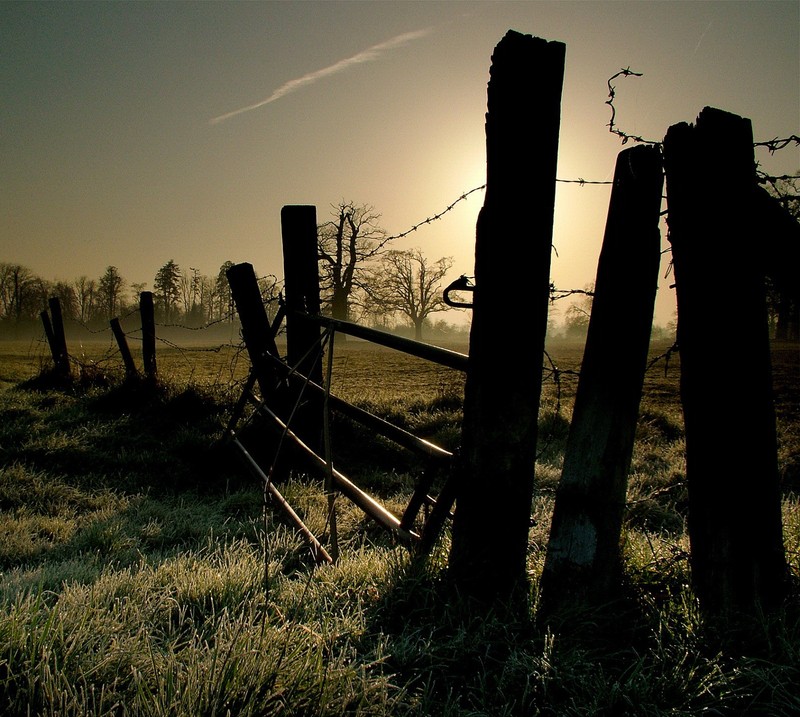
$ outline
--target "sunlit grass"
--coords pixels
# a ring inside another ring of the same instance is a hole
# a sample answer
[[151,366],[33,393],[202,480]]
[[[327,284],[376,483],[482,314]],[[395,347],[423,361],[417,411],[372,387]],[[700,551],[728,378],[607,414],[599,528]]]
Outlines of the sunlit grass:
[[[264,511],[262,488],[218,442],[241,384],[221,380],[216,353],[208,352],[210,366],[152,389],[123,387],[117,374],[66,390],[33,384],[0,392],[0,715],[452,715],[697,715],[713,708],[723,714],[800,714],[800,620],[790,611],[766,632],[770,644],[756,656],[723,654],[709,637],[690,587],[683,432],[676,390],[677,372],[649,374],[634,448],[623,540],[626,609],[608,626],[595,615],[577,615],[560,629],[540,627],[533,619],[483,614],[454,598],[447,576],[449,526],[427,561],[417,561],[343,497],[335,501],[341,559],[315,569],[309,547],[271,505]],[[336,390],[347,398],[453,450],[458,448],[463,375],[414,371],[394,356],[383,372],[383,358],[353,344],[341,348],[345,371]],[[534,604],[569,422],[574,379],[545,383],[528,567]],[[332,428],[337,465],[397,513],[403,509],[423,466],[395,447],[342,422]],[[800,454],[800,432],[791,412],[779,411],[779,460],[784,482],[784,536],[791,571],[800,580],[800,502],[793,482]],[[280,489],[312,531],[328,543],[330,519],[322,478],[292,471]],[[556,358],[562,368],[574,368],[578,351]]]

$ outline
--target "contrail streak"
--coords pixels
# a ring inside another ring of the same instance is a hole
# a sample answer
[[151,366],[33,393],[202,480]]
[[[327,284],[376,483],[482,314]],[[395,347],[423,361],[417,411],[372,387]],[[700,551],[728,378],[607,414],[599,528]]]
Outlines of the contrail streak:
[[695,46],[691,56],[693,58],[696,54],[700,46],[706,35],[712,26],[714,20],[710,21],[701,35]]
[[240,114],[260,108],[304,87],[314,83],[322,79],[344,71],[354,66],[378,59],[384,53],[430,34],[433,28],[428,28],[421,30],[402,34],[381,43],[372,46],[348,58],[339,61],[329,66],[294,79],[287,82],[277,89],[268,97],[258,102],[218,116],[211,119],[210,124],[217,124]]

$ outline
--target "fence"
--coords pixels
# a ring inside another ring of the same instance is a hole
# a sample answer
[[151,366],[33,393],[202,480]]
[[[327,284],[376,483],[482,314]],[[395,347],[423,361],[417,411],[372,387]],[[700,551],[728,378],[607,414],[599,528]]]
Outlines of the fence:
[[[316,277],[316,234],[315,211],[313,207],[286,207],[284,213],[284,248],[291,245],[293,253],[286,252],[285,310],[287,342],[287,361],[281,359],[274,340],[279,322],[269,323],[258,292],[255,272],[250,264],[237,264],[227,272],[232,292],[242,323],[242,332],[253,369],[227,430],[229,437],[254,474],[272,486],[273,465],[266,468],[257,465],[236,435],[236,426],[242,417],[245,404],[252,404],[277,434],[290,441],[325,479],[328,492],[337,491],[349,498],[370,517],[402,541],[426,551],[432,546],[449,514],[454,498],[451,485],[435,500],[428,493],[436,476],[453,470],[452,453],[330,393],[330,370],[334,338],[337,332],[369,341],[459,370],[466,370],[467,359],[465,355],[348,322],[310,314],[293,307],[319,304],[318,280],[305,282],[302,277]],[[333,411],[361,424],[405,449],[425,458],[427,466],[402,517],[397,517],[332,465],[329,411]],[[414,526],[424,503],[432,508],[421,531]],[[321,360],[325,347],[329,358],[329,372],[323,387]],[[318,558],[327,559],[313,539],[312,545]],[[257,383],[261,396],[252,393]],[[311,541],[305,526],[300,528]]]
[[[496,48],[488,91],[486,198],[478,220],[473,311],[469,355],[459,354],[320,315],[315,207],[287,206],[282,213],[286,301],[275,321],[269,322],[251,264],[237,264],[227,272],[252,370],[226,432],[232,444],[311,543],[318,560],[336,559],[307,529],[274,486],[274,466],[263,468],[237,435],[237,424],[250,404],[282,440],[289,440],[325,479],[334,522],[333,494],[340,491],[400,540],[424,552],[432,546],[449,516],[454,518],[450,568],[463,590],[482,598],[508,597],[523,583],[536,451],[542,356],[550,291],[549,274],[564,46],[509,32]],[[663,143],[643,144],[623,150],[618,156],[588,335],[542,577],[540,609],[546,615],[567,605],[607,603],[619,587],[621,521],[646,360],[658,269],[660,203],[665,178],[678,303],[678,341],[682,358],[681,397],[685,418],[692,580],[703,607],[713,613],[748,612],[779,604],[786,590],[764,288],[765,263],[754,259],[753,237],[766,228],[772,235],[766,252],[773,267],[796,266],[799,241],[797,224],[776,219],[776,205],[757,184],[750,120],[706,107],[694,126],[683,123],[670,128]],[[345,333],[466,372],[462,454],[458,457],[332,395],[322,370],[324,350],[331,356],[335,333]],[[343,414],[430,461],[401,517],[393,514],[332,465],[329,412]],[[714,317],[723,334],[736,335],[741,354],[710,378],[703,368],[714,361],[719,344],[708,328],[709,285],[729,287],[724,296],[734,309]],[[287,358],[280,357],[274,337],[286,320]],[[54,360],[66,354],[56,326],[51,332]],[[436,474],[445,476],[438,497],[428,495]],[[509,347],[508,336],[527,335],[525,345]],[[420,529],[416,525],[423,504],[432,507]],[[547,82],[529,82],[532,71]]]
[[[60,303],[56,296],[49,300],[50,313],[43,311],[41,317],[57,375],[67,379],[71,373],[69,355],[67,351],[66,338]],[[157,378],[156,342],[156,327],[152,292],[140,292],[139,312],[141,319],[143,377],[153,383]],[[128,343],[127,336],[121,326],[119,316],[110,320],[110,327],[122,359],[127,379],[137,378],[140,374],[137,369]]]
[[[509,32],[495,50],[488,95],[486,201],[478,219],[473,313],[469,356],[456,355],[319,315],[315,207],[285,207],[282,216],[286,290],[287,362],[280,360],[274,345],[274,329],[265,322],[250,265],[237,265],[228,273],[254,371],[247,391],[260,384],[259,409],[279,432],[296,443],[327,478],[327,491],[341,491],[402,540],[429,548],[455,503],[450,569],[463,590],[480,598],[509,597],[524,579],[535,459],[542,356],[550,291],[549,269],[564,46]],[[619,584],[621,524],[657,284],[660,208],[665,175],[678,302],[682,379],[681,399],[685,413],[693,584],[704,608],[713,613],[751,612],[779,604],[786,589],[770,376],[763,266],[747,259],[753,234],[767,223],[763,190],[757,186],[750,121],[707,107],[694,125],[672,126],[664,143],[644,144],[623,150],[618,157],[587,340],[541,584],[540,609],[545,616],[566,605],[602,604],[614,596]],[[321,384],[321,344],[332,344],[335,332],[343,332],[466,371],[462,448],[459,460],[406,435],[399,443],[441,457],[449,474],[437,499],[428,497],[428,478],[421,480],[402,519],[392,515],[332,468],[327,423],[328,410],[338,410],[397,440],[395,429],[330,395]],[[707,285],[728,283],[735,275],[737,286],[726,295],[737,307],[725,320],[746,350],[747,371],[735,362],[710,383],[698,367],[711,361],[718,345],[709,339]],[[796,256],[796,234],[784,229],[773,240],[771,255],[779,264]],[[411,527],[419,505],[427,499],[434,507],[420,534]],[[497,350],[509,336],[527,335],[526,347]],[[722,167],[727,180],[724,188],[709,186]],[[757,526],[758,539],[740,530],[745,521]],[[531,228],[522,240],[513,241],[523,220]],[[530,72],[541,78],[530,97]],[[526,305],[524,321],[513,309]],[[749,439],[757,415],[757,440]],[[731,260],[730,243],[742,254]],[[313,395],[300,406],[303,390]]]

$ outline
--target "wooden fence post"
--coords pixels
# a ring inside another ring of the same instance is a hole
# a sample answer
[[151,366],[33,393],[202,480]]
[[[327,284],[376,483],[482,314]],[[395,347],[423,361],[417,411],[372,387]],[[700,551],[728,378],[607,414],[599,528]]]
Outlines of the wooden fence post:
[[58,297],[51,297],[48,302],[50,315],[43,311],[42,319],[54,363],[56,373],[63,378],[68,378],[71,373],[60,301]]
[[42,321],[43,327],[55,366],[57,361],[58,351],[52,325],[49,314],[47,310],[44,310],[39,314]]
[[126,372],[126,378],[130,380],[137,377],[138,373],[124,332],[121,327],[119,318],[115,317],[110,322],[112,332],[117,342],[122,357]]
[[[509,31],[494,49],[488,87],[488,112],[486,116],[487,188],[476,231],[474,303],[464,405],[462,466],[457,491],[450,569],[459,591],[486,603],[527,600],[526,565],[536,453],[537,420],[542,380],[542,363],[547,320],[561,97],[566,45]],[[520,351],[523,336],[528,350]]]
[[703,610],[715,617],[753,616],[778,606],[785,595],[787,571],[783,542],[774,404],[772,397],[770,353],[766,307],[761,213],[756,210],[756,182],[751,121],[713,108],[704,108],[693,125],[682,123],[668,128],[664,148],[670,231],[678,306],[678,339],[681,363],[681,396],[685,425],[692,582]]
[[621,575],[621,558],[619,546],[628,478],[649,345],[660,260],[660,236],[659,227],[663,182],[661,154],[656,146],[636,146],[618,154],[602,250],[599,258],[592,310],[562,472],[557,492],[541,586],[539,613],[544,618],[560,609],[596,608],[618,597]]
[[[287,361],[290,366],[319,385],[322,384],[322,356],[319,348],[321,326],[302,317],[303,312],[313,315],[320,314],[320,300],[317,237],[316,208],[311,205],[289,205],[283,207],[281,212],[284,267],[284,288],[286,312]],[[315,451],[320,452],[323,425],[322,402],[317,395],[309,395],[296,412],[293,421],[293,428]]]
[[141,292],[139,305],[141,321],[142,337],[142,356],[145,375],[148,380],[155,381],[157,377],[156,350],[156,340],[153,296],[152,292]]
[[278,386],[282,381],[274,365],[268,358],[268,354],[279,357],[278,351],[261,295],[253,266],[248,263],[241,263],[229,268],[226,274],[241,323],[243,337],[251,363],[254,368],[262,397],[281,416],[283,411],[276,409],[274,403]]

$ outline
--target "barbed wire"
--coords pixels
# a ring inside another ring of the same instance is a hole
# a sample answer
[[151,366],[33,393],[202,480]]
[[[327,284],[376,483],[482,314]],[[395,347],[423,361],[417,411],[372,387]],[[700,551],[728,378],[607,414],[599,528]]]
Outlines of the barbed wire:
[[574,295],[583,295],[594,298],[595,292],[591,290],[575,289],[569,289],[565,290],[556,288],[552,283],[550,289],[550,302],[553,303],[558,300]]
[[754,142],[754,147],[766,147],[771,154],[774,154],[775,152],[785,148],[791,144],[796,146],[800,146],[800,136],[793,134],[786,138],[775,138],[768,141]]
[[608,92],[608,100],[604,103],[609,106],[611,110],[611,116],[608,124],[609,132],[621,138],[623,146],[629,141],[652,145],[661,146],[662,142],[658,141],[648,140],[641,136],[630,134],[619,129],[616,124],[616,108],[614,104],[616,97],[616,86],[611,83],[618,77],[642,77],[644,73],[636,72],[627,67],[622,69],[607,80]]
[[[609,132],[621,138],[623,146],[631,141],[663,147],[663,141],[648,140],[638,135],[631,134],[619,129],[616,123],[616,107],[614,103],[616,98],[616,87],[612,82],[619,77],[642,77],[644,73],[636,72],[627,67],[616,73],[607,80],[608,91],[608,99],[605,103],[611,108],[611,116],[608,124]],[[800,146],[800,136],[793,134],[783,138],[778,137],[765,141],[757,141],[753,143],[754,148],[764,147],[772,154],[791,145]],[[784,175],[775,177],[759,171],[760,182],[764,183],[768,181],[799,179],[800,175]]]
[[407,230],[398,234],[390,236],[383,241],[387,242],[403,238],[416,231],[423,226],[441,218],[453,209],[456,205],[465,200],[472,194],[486,188],[486,183],[465,192],[444,209],[436,214],[429,217],[419,222],[411,227]]

